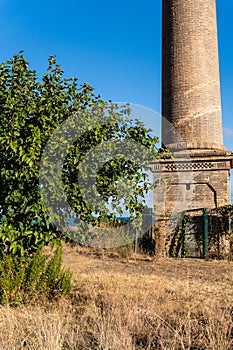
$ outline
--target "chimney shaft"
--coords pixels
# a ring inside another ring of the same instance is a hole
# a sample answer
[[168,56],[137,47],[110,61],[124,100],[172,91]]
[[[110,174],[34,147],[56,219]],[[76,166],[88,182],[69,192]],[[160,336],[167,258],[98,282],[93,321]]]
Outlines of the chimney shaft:
[[[174,126],[181,136],[185,148],[197,150],[206,149],[218,150],[223,149],[222,126],[219,71],[216,14],[216,0],[163,0],[163,26],[162,53],[163,57],[162,70],[162,115]],[[162,135],[162,141],[164,145],[172,150],[176,150],[178,141],[170,128],[163,126]]]

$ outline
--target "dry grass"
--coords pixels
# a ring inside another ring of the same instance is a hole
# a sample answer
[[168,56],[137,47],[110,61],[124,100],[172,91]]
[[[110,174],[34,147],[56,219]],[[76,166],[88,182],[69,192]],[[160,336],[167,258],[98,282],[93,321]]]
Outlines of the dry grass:
[[135,255],[127,258],[119,258],[115,252],[106,254],[97,251],[66,246],[64,254],[64,263],[71,268],[74,274],[74,289],[71,297],[62,300],[58,303],[37,305],[14,308],[4,307],[0,308],[0,349],[9,350],[25,349],[30,350],[74,350],[79,349],[104,350],[165,349],[228,350],[233,349],[233,321],[232,317],[233,307],[233,263],[224,261],[183,260],[177,259],[155,260],[151,258]]

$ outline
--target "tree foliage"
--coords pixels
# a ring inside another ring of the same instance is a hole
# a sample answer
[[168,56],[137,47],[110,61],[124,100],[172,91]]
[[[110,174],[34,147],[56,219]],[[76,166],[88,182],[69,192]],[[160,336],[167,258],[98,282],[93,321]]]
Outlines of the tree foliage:
[[[39,180],[41,159],[45,146],[58,127],[70,117],[80,115],[80,128],[93,118],[93,111],[99,111],[103,114],[108,114],[107,122],[89,128],[70,146],[62,165],[63,188],[68,202],[74,212],[86,222],[96,223],[104,217],[109,217],[101,208],[95,209],[82,195],[78,183],[79,166],[90,150],[110,140],[133,140],[148,150],[157,158],[158,154],[156,146],[158,139],[149,135],[148,131],[141,122],[131,122],[127,117],[130,113],[128,106],[120,107],[113,104],[104,102],[100,97],[95,95],[91,86],[86,83],[79,85],[76,78],[64,78],[63,73],[54,56],[49,57],[47,71],[39,81],[35,71],[31,70],[27,61],[21,53],[14,55],[12,59],[0,65],[0,152],[1,156],[0,175],[0,200],[1,218],[4,223],[5,231],[16,230],[19,235],[23,232],[37,232],[37,244],[44,240],[49,241],[52,236],[51,232],[58,233],[57,229],[51,224],[52,220],[44,205],[41,195],[41,188]],[[96,189],[105,201],[111,197],[116,209],[121,210],[120,203],[117,199],[117,188],[116,183],[123,179],[122,183],[130,183],[134,193],[124,192],[128,200],[126,205],[132,215],[136,215],[143,207],[143,196],[150,186],[145,171],[142,171],[141,164],[136,164],[124,155],[115,159],[110,154],[95,174],[93,171],[92,177],[96,179]],[[54,191],[48,194],[54,197]]]

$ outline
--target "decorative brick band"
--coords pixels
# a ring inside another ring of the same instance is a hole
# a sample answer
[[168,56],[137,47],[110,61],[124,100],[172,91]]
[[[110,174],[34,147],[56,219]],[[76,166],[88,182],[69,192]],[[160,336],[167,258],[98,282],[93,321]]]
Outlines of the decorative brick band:
[[166,170],[171,171],[188,170],[194,170],[209,169],[213,169],[214,167],[213,163],[181,163],[175,164],[175,163],[173,164],[169,164],[165,166]]
[[166,148],[174,152],[184,150],[198,150],[196,149],[203,150],[214,150],[218,151],[219,150],[226,151],[226,149],[224,145],[215,143],[205,142],[179,142],[181,143],[165,144]]

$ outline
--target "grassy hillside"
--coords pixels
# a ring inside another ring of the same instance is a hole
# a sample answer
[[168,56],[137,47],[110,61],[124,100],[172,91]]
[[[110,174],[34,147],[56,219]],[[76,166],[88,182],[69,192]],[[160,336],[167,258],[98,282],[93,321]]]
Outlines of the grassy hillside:
[[156,260],[152,258],[134,255],[124,258],[120,257],[116,252],[107,253],[75,247],[64,246],[64,264],[73,270],[74,284],[72,295],[56,303],[49,304],[42,301],[37,305],[12,308],[6,307],[0,307],[0,349],[9,350],[17,349],[59,350],[94,349],[105,350],[164,349],[229,350],[233,348],[233,263],[224,261],[183,260],[177,259]]

